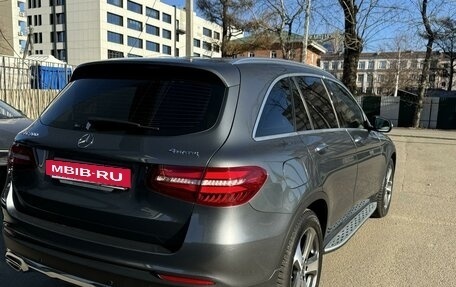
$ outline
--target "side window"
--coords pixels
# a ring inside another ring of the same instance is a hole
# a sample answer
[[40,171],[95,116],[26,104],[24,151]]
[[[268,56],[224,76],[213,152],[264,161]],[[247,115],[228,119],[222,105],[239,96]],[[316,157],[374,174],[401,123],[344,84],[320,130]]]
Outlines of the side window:
[[329,80],[325,80],[325,83],[329,91],[332,98],[333,102],[341,127],[348,128],[364,128],[364,117],[362,112],[356,102],[353,98],[342,86],[335,82]]
[[338,128],[338,124],[331,101],[322,82],[320,78],[300,76],[302,77],[296,77],[299,87],[303,95],[306,104],[308,109],[309,115],[311,119],[315,129]]
[[263,109],[261,117],[257,128],[256,135],[257,137],[288,133],[294,132],[293,106],[292,101],[291,83],[290,79],[282,79],[274,85],[270,93]]

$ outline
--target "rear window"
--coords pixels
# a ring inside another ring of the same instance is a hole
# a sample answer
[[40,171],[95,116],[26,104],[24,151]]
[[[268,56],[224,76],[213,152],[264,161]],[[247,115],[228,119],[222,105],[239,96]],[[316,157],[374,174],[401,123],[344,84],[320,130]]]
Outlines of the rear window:
[[73,80],[65,89],[55,102],[45,111],[41,117],[43,124],[58,128],[84,130],[100,132],[145,134],[169,136],[174,135],[181,135],[203,131],[211,128],[217,121],[225,95],[225,86],[219,78],[210,72],[195,69],[168,67],[141,67],[145,65],[105,65],[108,67],[83,67],[87,70],[76,71]]

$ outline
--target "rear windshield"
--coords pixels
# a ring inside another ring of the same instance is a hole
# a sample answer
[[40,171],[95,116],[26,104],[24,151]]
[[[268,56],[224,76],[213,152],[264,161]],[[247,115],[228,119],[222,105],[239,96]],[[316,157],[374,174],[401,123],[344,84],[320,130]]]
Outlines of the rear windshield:
[[181,135],[203,131],[211,128],[217,121],[224,99],[226,87],[220,79],[210,72],[195,69],[168,67],[152,67],[112,65],[101,67],[91,67],[75,73],[73,80],[47,110],[42,114],[41,119],[43,124],[58,128],[114,133],[127,133],[161,135]]

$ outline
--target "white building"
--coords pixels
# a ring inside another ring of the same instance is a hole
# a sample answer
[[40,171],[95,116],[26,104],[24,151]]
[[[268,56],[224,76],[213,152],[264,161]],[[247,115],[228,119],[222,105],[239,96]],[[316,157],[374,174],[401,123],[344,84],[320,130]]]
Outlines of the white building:
[[[385,96],[393,94],[396,87],[399,89],[409,91],[416,91],[422,71],[425,56],[425,52],[413,51],[401,51],[403,52],[362,53],[359,58],[357,76],[357,80],[358,94],[376,95]],[[439,52],[434,52],[431,59],[428,88],[435,89],[448,89],[449,62],[445,55]],[[325,70],[331,73],[339,79],[342,79],[343,67],[343,54],[341,53],[323,55],[321,61],[321,67]],[[453,88],[455,87],[455,83],[453,83]]]
[[0,3],[0,55],[7,55],[19,57],[22,57],[26,45],[27,35],[26,1],[27,0],[2,0]]
[[[77,65],[84,62],[111,58],[126,57],[183,56],[187,56],[185,42],[185,26],[186,11],[158,1],[134,0],[29,0],[27,4],[27,20],[32,32],[33,49],[29,53],[34,54],[50,54],[72,65]],[[194,15],[193,20],[193,56],[206,57],[220,57],[221,27]]]

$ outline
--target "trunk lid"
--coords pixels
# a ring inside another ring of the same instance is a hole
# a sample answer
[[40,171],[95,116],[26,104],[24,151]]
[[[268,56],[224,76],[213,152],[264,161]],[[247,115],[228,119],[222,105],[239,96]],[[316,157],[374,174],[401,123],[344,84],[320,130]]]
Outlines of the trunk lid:
[[[237,88],[229,88],[213,73],[197,69],[165,67],[145,70],[142,66],[132,67],[127,65],[110,67],[118,71],[121,67],[123,78],[119,73],[111,74],[112,69],[89,69],[85,71],[75,71],[76,77],[34,125],[17,137],[15,145],[12,149],[13,185],[15,205],[22,212],[51,221],[82,229],[131,240],[157,244],[172,251],[178,249],[184,238],[193,209],[194,203],[167,196],[157,191],[150,182],[155,170],[161,165],[205,167],[214,153],[222,146],[230,131],[237,99]],[[138,75],[138,69],[142,76],[132,78],[131,73]]]

